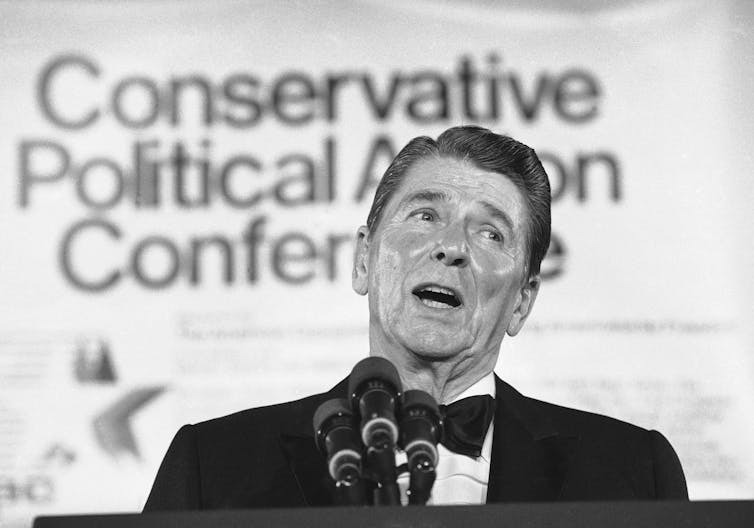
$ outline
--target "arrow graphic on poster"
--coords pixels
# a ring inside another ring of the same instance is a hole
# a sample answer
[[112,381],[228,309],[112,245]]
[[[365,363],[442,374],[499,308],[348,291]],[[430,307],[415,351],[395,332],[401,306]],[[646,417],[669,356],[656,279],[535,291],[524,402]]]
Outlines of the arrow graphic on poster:
[[164,386],[133,388],[96,416],[93,422],[95,436],[100,447],[111,456],[115,457],[121,454],[130,454],[136,458],[140,458],[139,449],[131,425],[131,417],[139,410],[165,390]]

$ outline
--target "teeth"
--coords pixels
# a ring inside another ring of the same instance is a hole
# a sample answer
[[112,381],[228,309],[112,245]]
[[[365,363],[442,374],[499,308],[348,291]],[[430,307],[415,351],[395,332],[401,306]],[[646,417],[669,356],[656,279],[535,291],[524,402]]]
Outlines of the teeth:
[[453,289],[448,288],[436,285],[428,285],[412,292],[416,295],[422,303],[429,307],[446,309],[459,307],[462,303],[459,297]]
[[429,286],[425,288],[423,288],[423,291],[428,291],[433,292],[440,293],[452,296],[455,296],[455,292],[453,290],[437,286]]
[[429,307],[447,309],[453,309],[450,305],[440,302],[428,299],[421,299],[421,302]]

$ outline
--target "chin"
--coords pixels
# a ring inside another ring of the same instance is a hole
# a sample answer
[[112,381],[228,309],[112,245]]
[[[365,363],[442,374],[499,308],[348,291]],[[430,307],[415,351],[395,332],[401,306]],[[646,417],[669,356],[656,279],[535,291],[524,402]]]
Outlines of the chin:
[[429,362],[445,361],[455,357],[459,354],[466,348],[453,340],[445,338],[445,336],[433,335],[426,339],[409,339],[404,342],[404,346],[415,356],[421,360]]

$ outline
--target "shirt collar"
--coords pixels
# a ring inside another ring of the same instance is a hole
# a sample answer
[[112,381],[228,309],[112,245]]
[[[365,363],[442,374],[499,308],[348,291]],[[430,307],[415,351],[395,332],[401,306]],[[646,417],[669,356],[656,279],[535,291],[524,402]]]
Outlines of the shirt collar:
[[446,404],[449,404],[467,397],[479,395],[486,395],[488,394],[494,398],[496,397],[496,387],[494,371],[492,371],[470,386]]

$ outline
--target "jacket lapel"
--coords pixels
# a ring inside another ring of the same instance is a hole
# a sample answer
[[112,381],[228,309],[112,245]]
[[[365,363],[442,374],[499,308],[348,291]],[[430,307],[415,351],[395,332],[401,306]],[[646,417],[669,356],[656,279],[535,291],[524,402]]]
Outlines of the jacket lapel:
[[290,469],[294,476],[304,505],[309,506],[325,506],[333,504],[334,482],[328,473],[325,456],[318,450],[315,443],[312,420],[318,406],[329,399],[346,397],[348,377],[328,392],[306,400],[305,404],[300,407],[295,417],[289,421],[280,436],[280,444]]
[[575,449],[578,439],[575,435],[558,431],[552,422],[544,415],[526,398],[496,376],[497,403],[494,423],[493,444],[487,499],[487,503],[502,502],[553,501],[560,495],[570,459]]

